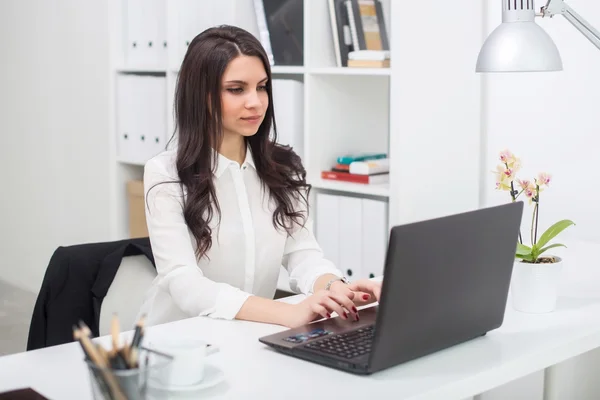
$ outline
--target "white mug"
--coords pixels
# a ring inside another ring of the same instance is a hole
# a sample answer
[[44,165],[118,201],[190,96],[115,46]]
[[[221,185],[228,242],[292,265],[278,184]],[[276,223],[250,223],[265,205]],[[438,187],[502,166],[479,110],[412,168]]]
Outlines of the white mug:
[[204,374],[207,343],[199,339],[175,337],[169,340],[153,341],[152,348],[174,357],[171,366],[168,382],[162,382],[164,386],[190,386],[200,383],[204,378]]

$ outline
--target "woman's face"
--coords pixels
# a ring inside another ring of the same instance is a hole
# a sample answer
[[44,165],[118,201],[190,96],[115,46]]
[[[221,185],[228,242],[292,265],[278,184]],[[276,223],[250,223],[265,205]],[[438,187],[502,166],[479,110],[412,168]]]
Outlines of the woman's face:
[[222,92],[221,97],[223,132],[225,136],[230,135],[252,136],[256,133],[264,118],[269,102],[267,90],[267,74],[259,57],[240,55],[231,61],[224,72],[222,79]]

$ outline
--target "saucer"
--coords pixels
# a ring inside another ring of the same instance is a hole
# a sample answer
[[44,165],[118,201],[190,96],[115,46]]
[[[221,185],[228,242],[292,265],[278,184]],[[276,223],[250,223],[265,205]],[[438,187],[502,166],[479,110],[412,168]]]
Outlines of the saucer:
[[150,382],[148,383],[151,388],[172,392],[188,392],[195,391],[211,387],[223,381],[225,376],[223,371],[214,365],[207,364],[205,365],[204,378],[200,382],[189,385],[163,385],[157,382]]

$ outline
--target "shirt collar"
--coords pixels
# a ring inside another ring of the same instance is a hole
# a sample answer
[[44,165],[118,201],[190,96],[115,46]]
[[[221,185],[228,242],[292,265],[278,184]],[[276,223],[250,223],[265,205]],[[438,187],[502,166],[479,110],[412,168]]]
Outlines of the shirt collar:
[[250,166],[255,169],[256,169],[251,149],[249,144],[246,149],[246,154],[245,159],[241,166],[235,161],[229,159],[217,152],[217,163],[215,171],[215,177],[218,178],[223,174],[223,172],[231,166],[235,166],[237,168],[245,168],[246,166]]

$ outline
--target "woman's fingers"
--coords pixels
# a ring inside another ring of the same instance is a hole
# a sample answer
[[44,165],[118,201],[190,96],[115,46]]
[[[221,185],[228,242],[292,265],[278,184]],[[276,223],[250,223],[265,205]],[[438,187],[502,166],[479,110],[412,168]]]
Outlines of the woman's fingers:
[[358,320],[358,311],[354,303],[347,295],[341,294],[337,292],[329,292],[329,297],[338,304],[343,307],[347,311],[353,315],[355,320]]
[[373,302],[373,298],[375,297],[368,293],[364,292],[357,291],[356,293],[355,291],[354,303],[360,305],[364,305]]
[[381,282],[374,281],[365,279],[363,279],[352,282],[348,285],[349,289],[355,292],[366,292],[367,294],[372,293],[379,302],[381,294]]
[[318,303],[314,303],[312,307],[312,310],[315,314],[319,314],[320,315],[324,318],[330,318],[331,316],[329,311],[322,305]]
[[346,319],[348,318],[348,315],[346,311],[340,304],[330,297],[324,297],[321,304],[325,306],[327,309],[337,313],[341,318]]

